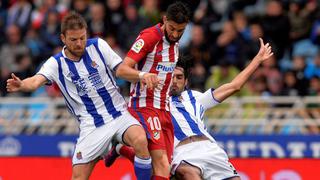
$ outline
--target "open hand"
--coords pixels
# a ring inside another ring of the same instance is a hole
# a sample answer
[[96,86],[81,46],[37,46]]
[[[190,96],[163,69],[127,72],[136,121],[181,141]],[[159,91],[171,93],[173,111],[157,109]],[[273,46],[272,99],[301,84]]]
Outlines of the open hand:
[[13,72],[11,75],[12,78],[8,79],[7,82],[6,88],[8,92],[14,92],[19,91],[21,86],[22,86],[22,82]]

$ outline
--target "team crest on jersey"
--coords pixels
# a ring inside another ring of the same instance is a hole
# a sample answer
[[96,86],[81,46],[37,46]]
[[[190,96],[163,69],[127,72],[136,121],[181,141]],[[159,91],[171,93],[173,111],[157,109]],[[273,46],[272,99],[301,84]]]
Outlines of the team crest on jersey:
[[83,153],[79,152],[76,154],[76,158],[79,160],[83,159],[82,158],[82,154]]
[[144,45],[144,40],[142,39],[137,40],[133,45],[132,48],[131,48],[134,52],[139,53],[142,48]]
[[67,77],[74,77],[74,74],[70,71],[67,75]]
[[184,108],[184,105],[180,102],[176,101],[172,101],[173,106],[177,108]]
[[154,133],[153,131],[153,135],[154,139],[159,140],[160,138],[160,132],[159,131],[155,131]]
[[92,61],[91,64],[92,67],[96,69],[100,66],[94,61]]

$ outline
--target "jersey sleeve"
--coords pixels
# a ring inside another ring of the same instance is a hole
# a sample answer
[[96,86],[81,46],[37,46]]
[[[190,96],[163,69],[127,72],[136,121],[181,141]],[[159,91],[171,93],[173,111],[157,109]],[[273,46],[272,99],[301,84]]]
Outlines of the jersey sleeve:
[[205,92],[200,95],[196,98],[199,103],[204,107],[204,111],[205,110],[209,109],[217,105],[218,104],[220,104],[220,102],[213,97],[213,93],[214,89],[212,88],[210,89],[209,89]]
[[154,35],[150,32],[144,32],[146,33],[142,33],[139,35],[129,51],[128,50],[127,56],[138,62],[148,55],[148,53],[152,52],[153,49],[158,39],[158,37]]
[[55,82],[55,77],[58,73],[58,66],[57,62],[55,58],[52,57],[50,58],[42,65],[40,69],[36,74],[44,76],[47,80],[48,82],[46,83],[47,85],[51,85],[54,80]]
[[103,40],[99,38],[98,41],[98,47],[100,51],[101,52],[103,57],[106,64],[110,69],[115,70],[115,69],[122,61],[121,57],[113,51],[106,41]]

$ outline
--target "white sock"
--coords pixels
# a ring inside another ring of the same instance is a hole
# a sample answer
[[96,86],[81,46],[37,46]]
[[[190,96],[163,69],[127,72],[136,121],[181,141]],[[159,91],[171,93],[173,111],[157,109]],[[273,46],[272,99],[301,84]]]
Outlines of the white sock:
[[121,155],[120,154],[120,150],[123,145],[123,144],[120,143],[116,145],[116,150],[117,154]]

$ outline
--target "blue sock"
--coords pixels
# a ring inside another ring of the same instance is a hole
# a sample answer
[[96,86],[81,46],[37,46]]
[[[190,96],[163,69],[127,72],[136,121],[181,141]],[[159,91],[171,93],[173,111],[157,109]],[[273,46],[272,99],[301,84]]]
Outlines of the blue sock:
[[151,159],[150,157],[147,159],[140,158],[136,156],[134,158],[134,166],[135,174],[137,178],[137,180],[149,180],[151,179],[152,171]]

